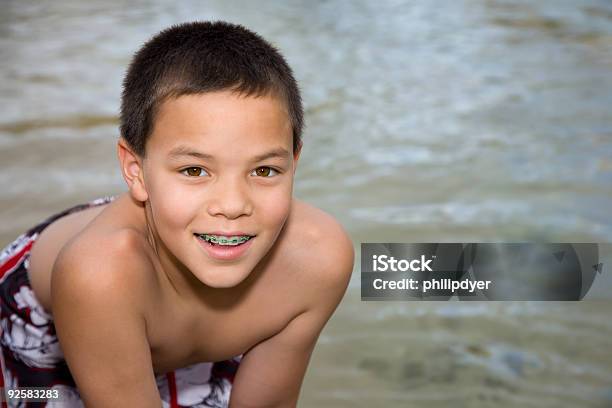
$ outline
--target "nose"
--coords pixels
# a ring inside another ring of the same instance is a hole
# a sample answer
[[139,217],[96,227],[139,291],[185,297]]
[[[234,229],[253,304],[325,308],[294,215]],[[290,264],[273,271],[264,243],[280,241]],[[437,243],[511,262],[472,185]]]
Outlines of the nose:
[[208,213],[212,216],[222,216],[228,219],[235,219],[242,216],[251,214],[253,209],[252,203],[247,186],[242,185],[236,181],[227,180],[218,182],[213,191],[211,191],[212,196],[208,206]]

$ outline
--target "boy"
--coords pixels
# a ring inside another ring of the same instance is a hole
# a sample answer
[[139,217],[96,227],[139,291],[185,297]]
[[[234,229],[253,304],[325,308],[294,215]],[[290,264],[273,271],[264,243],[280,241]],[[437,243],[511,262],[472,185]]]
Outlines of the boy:
[[353,247],[345,232],[334,219],[317,209],[292,198],[293,180],[301,148],[302,108],[298,87],[284,58],[262,38],[240,26],[219,22],[195,22],[172,27],[153,37],[134,57],[124,81],[118,158],[129,192],[69,209],[24,234],[0,254],[3,366],[5,387],[50,387],[63,391],[60,406],[115,407],[176,407],[183,406],[278,407],[295,406],[307,364],[318,335],[342,298],[353,267]]

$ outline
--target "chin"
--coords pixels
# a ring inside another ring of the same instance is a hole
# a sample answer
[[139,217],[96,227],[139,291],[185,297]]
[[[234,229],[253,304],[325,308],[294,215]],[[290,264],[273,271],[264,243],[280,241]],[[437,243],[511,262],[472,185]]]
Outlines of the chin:
[[238,285],[248,277],[252,268],[246,272],[243,267],[238,267],[235,265],[232,266],[220,267],[211,267],[200,276],[195,275],[202,283],[212,288],[231,288]]

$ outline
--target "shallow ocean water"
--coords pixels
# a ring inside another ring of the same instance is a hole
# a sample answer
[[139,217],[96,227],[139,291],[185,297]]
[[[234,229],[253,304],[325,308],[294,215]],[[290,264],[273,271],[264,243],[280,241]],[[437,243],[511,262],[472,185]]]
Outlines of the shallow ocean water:
[[[273,42],[286,55],[303,90],[307,125],[296,183],[296,196],[329,212],[342,222],[359,250],[359,242],[492,242],[507,241],[612,242],[612,114],[612,3],[602,0],[569,1],[483,0],[403,2],[331,1],[248,2],[138,1],[125,8],[121,3],[59,0],[54,2],[6,1],[0,15],[0,180],[0,246],[52,213],[88,199],[125,190],[116,163],[117,116],[122,76],[132,53],[152,34],[171,24],[194,19],[224,19],[246,25]],[[469,406],[612,407],[611,286],[609,278],[594,282],[597,300],[580,302],[437,303],[413,302],[360,302],[358,261],[349,292],[321,337],[305,380],[300,406],[369,407]]]

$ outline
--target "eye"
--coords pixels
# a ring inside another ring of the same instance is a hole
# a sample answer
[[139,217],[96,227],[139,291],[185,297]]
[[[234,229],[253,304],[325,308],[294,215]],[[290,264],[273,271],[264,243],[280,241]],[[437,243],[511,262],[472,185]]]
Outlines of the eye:
[[274,176],[278,174],[278,171],[270,167],[266,166],[256,168],[251,175],[268,178]]
[[208,175],[204,169],[200,167],[189,167],[182,170],[181,173],[187,176],[192,177],[200,177]]

